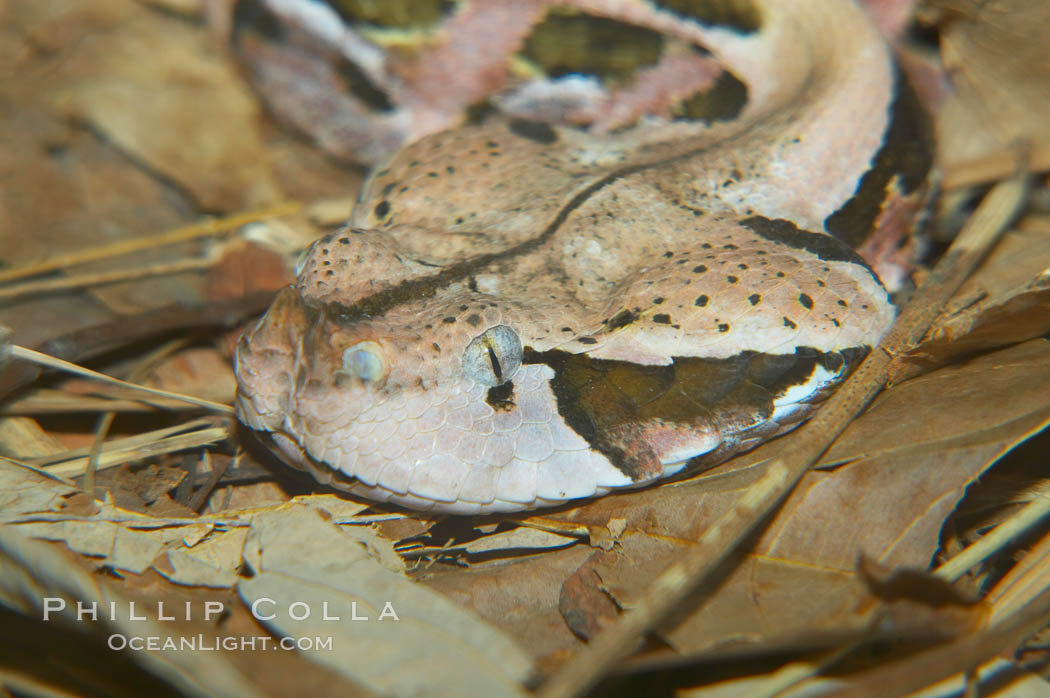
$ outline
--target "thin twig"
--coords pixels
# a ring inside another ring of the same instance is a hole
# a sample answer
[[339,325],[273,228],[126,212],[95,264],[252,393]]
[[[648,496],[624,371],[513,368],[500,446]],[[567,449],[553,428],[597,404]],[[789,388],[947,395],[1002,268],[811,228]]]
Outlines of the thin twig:
[[1023,558],[990,590],[983,600],[984,604],[990,606],[988,624],[993,625],[1000,624],[1025,609],[1033,597],[1044,589],[1050,588],[1050,532],[1044,532],[1041,538],[1033,544],[1029,545]]
[[54,473],[49,472],[37,466],[27,462],[6,456],[0,455],[0,461],[2,461],[27,470],[78,489],[79,489],[74,481]]
[[[214,420],[209,418],[202,418],[158,429],[139,433],[132,436],[112,439],[105,443],[106,449],[119,449],[130,450],[148,445],[152,443],[171,436],[214,426]],[[86,458],[90,452],[90,447],[81,447],[60,452],[23,460],[33,466],[45,468],[76,459]]]
[[[83,489],[89,493],[95,493],[95,474],[98,469],[105,439],[109,433],[116,416],[116,412],[110,410],[99,417],[98,425],[85,468]],[[180,338],[165,344],[142,359],[129,375],[130,380],[135,383],[145,380],[150,372],[162,361],[170,356],[187,344],[186,338]]]
[[693,592],[710,579],[741,543],[785,500],[811,465],[815,463],[841,431],[863,410],[887,382],[894,360],[921,340],[945,304],[996,241],[1025,199],[1027,177],[1020,176],[997,185],[986,197],[922,287],[918,289],[880,345],[873,350],[851,378],[825,403],[799,433],[791,452],[769,460],[764,475],[747,490],[731,510],[715,521],[683,556],[660,573],[641,598],[620,616],[619,622],[601,634],[540,687],[539,698],[567,698],[588,692],[614,664],[633,651],[643,636],[664,624]]
[[95,476],[98,469],[106,438],[109,433],[116,416],[116,412],[106,412],[99,417],[96,429],[84,469],[83,476],[83,490],[95,496]]
[[30,392],[26,396],[0,406],[0,415],[34,415],[64,413],[77,413],[109,412],[132,413],[190,410],[198,408],[180,401],[152,397],[149,404],[128,395],[120,397],[110,396],[104,393],[91,395],[41,388]]
[[953,583],[969,570],[976,566],[1023,534],[1031,530],[1050,513],[1050,496],[1041,492],[1038,496],[978,540],[961,551],[936,569],[933,574]]
[[[228,469],[229,462],[223,458],[218,464],[212,463],[208,451],[203,451],[202,458],[211,469],[206,480],[192,496],[188,504],[189,508],[199,513],[208,501],[212,492]],[[238,465],[243,452],[238,450],[234,456],[233,463],[234,469]]]
[[[99,325],[90,326],[52,338],[35,347],[38,351],[69,361],[80,362],[109,350],[169,332],[214,326],[231,327],[265,310],[273,299],[274,291],[249,291],[239,297],[201,303],[177,303],[131,315],[125,315]],[[41,369],[36,363],[22,363],[6,366],[0,374],[0,398],[31,384],[40,377]]]
[[[101,470],[117,466],[129,462],[157,456],[196,448],[225,440],[229,437],[229,430],[221,425],[202,429],[158,440],[135,449],[120,449],[104,448],[99,458],[97,469]],[[63,476],[75,476],[82,473],[86,465],[86,459],[69,461],[47,467],[46,472]]]
[[886,698],[909,695],[937,680],[971,670],[994,657],[1004,649],[1016,645],[1026,637],[1045,626],[1050,617],[1050,588],[1036,595],[1024,606],[1000,623],[993,623],[983,630],[965,635],[952,641],[909,656],[903,659],[870,669],[852,677],[848,685],[824,694],[830,698],[859,698],[875,695]]
[[159,276],[169,275],[209,268],[219,260],[219,254],[210,254],[202,257],[194,257],[148,266],[111,271],[29,281],[14,285],[0,288],[0,301],[19,297],[79,289]]
[[127,382],[27,348],[16,345],[10,345],[10,351],[12,357],[30,361],[41,365],[66,371],[78,375],[129,388],[151,395],[178,400],[219,413],[231,415],[234,413],[233,407],[211,401]]
[[748,686],[745,698],[775,698],[791,688],[800,686],[803,682],[821,674],[857,649],[858,643],[852,643],[828,651],[813,659],[794,662],[785,665],[769,675]]
[[181,242],[225,232],[256,221],[283,216],[298,211],[302,205],[297,202],[287,202],[278,205],[223,218],[205,221],[151,236],[124,240],[112,244],[99,246],[49,258],[36,263],[0,272],[0,283],[7,282],[94,261]]

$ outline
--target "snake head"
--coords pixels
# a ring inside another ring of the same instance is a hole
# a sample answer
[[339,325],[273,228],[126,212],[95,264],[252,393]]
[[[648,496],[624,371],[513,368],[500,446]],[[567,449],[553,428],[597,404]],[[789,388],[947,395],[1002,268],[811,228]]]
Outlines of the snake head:
[[[675,309],[674,294],[643,283],[639,293],[667,298],[647,311],[612,314],[588,327],[577,302],[554,303],[562,312],[550,313],[551,294],[516,293],[481,274],[449,278],[448,268],[411,260],[391,234],[362,230],[327,237],[315,243],[302,262],[296,284],[281,291],[267,314],[241,337],[237,348],[238,416],[246,424],[264,435],[287,462],[312,473],[319,480],[368,498],[430,510],[463,513],[510,511],[549,505],[649,483],[706,460],[714,462],[796,424],[845,373],[860,354],[807,348],[777,354],[741,350],[710,358],[665,355],[662,346],[674,346],[676,329],[659,316]],[[687,269],[692,288],[703,275],[669,258],[667,270]],[[660,266],[647,265],[647,273],[661,279]],[[753,315],[764,306],[740,301]],[[772,322],[784,331],[779,311]],[[635,293],[627,283],[620,292]]]

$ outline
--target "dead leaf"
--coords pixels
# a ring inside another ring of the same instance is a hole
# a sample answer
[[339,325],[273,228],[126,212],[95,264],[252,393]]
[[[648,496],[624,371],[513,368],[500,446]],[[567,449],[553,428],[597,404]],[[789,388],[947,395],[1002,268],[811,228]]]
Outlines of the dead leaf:
[[937,0],[927,4],[942,16],[941,45],[942,60],[955,90],[943,105],[936,122],[939,160],[945,168],[1026,141],[1048,142],[1050,130],[1044,116],[1050,109],[1050,44],[1046,43],[1045,28],[1050,20],[1050,6],[1040,0],[997,0],[977,3],[970,0]]
[[27,417],[5,417],[0,419],[0,454],[19,459],[30,459],[55,454],[64,450],[60,443],[44,431],[36,421]]
[[66,113],[92,125],[131,156],[181,185],[207,211],[232,211],[276,202],[280,196],[267,166],[267,159],[258,128],[260,114],[257,102],[239,83],[228,64],[205,43],[205,36],[177,18],[166,19],[130,0],[107,0],[106,6],[118,20],[101,32],[85,35],[71,51],[63,76],[65,84],[55,90],[54,97]]
[[[402,696],[523,695],[519,687],[530,672],[531,661],[509,638],[435,592],[379,565],[360,545],[305,506],[292,506],[282,512],[257,515],[252,521],[252,535],[247,544],[259,550],[247,556],[256,574],[239,582],[238,589],[246,603],[277,610],[262,620],[281,635],[302,638],[331,636],[331,648],[308,652],[309,657],[379,692]],[[311,610],[306,618],[293,605],[301,602]],[[324,620],[323,609],[343,621]],[[468,667],[471,671],[449,672],[448,667]]]
[[[44,544],[28,539],[7,526],[0,527],[0,604],[11,610],[26,614],[33,618],[44,618],[45,608],[53,609],[48,615],[56,633],[88,632],[103,637],[168,637],[165,629],[156,621],[145,615],[140,619],[128,600]],[[190,651],[176,646],[172,649],[159,652],[144,651],[132,652],[124,659],[188,696],[219,696],[240,697],[261,695],[228,661],[215,653]],[[87,608],[102,608],[97,621],[77,620],[77,603]]]
[[1007,233],[972,278],[966,282],[943,312],[932,333],[913,353],[916,360],[926,365],[941,365],[956,357],[970,355],[1044,335],[1050,330],[1050,219],[1030,217],[1021,222],[1018,228]]
[[529,550],[554,549],[578,543],[578,538],[525,527],[520,527],[483,537],[461,546],[462,551],[472,554],[496,552],[507,552]]
[[[335,652],[222,655],[269,693],[338,691],[352,675],[371,688],[426,691],[516,693],[532,667],[556,668],[582,646],[569,628],[591,637],[619,614],[660,570],[761,474],[763,455],[792,447],[791,436],[688,481],[531,516],[460,520],[390,512],[331,494],[288,497],[315,485],[281,478],[279,485],[262,466],[238,469],[239,455],[215,454],[239,473],[212,493],[203,517],[168,496],[182,467],[163,453],[152,454],[156,466],[113,469],[112,498],[102,502],[30,467],[0,462],[0,536],[14,528],[82,552],[82,568],[66,577],[84,581],[83,568],[104,568],[111,579],[92,593],[105,599],[114,587],[146,601],[230,597],[235,584],[246,599],[280,599],[274,628],[290,637],[333,636]],[[266,123],[254,98],[199,24],[198,0],[0,2],[1,127],[15,135],[0,152],[0,237],[11,264],[171,228],[205,212],[287,194],[306,202],[339,197],[344,215],[363,173],[346,169]],[[1035,341],[897,385],[858,421],[747,551],[704,606],[680,611],[686,621],[665,637],[678,650],[693,653],[741,640],[761,643],[821,637],[861,637],[873,616],[905,636],[917,627],[945,634],[964,632],[979,610],[956,619],[909,594],[875,596],[856,566],[862,552],[887,570],[885,589],[900,569],[923,569],[941,538],[943,523],[968,485],[1005,451],[1048,420],[1047,342]],[[120,310],[221,297],[286,283],[284,262],[341,214],[313,207],[317,220],[298,215],[250,226],[207,277],[200,273],[4,307],[1,319],[16,326],[21,343],[49,337],[59,328],[93,326]],[[1014,1],[964,4],[942,25],[965,116],[947,126],[982,147],[1002,148],[1010,135],[1040,126],[1039,25],[998,13],[1023,6]],[[1046,221],[1028,218],[953,303],[939,334],[920,349],[931,365],[1043,334],[1047,331]],[[464,95],[505,79],[485,65],[452,86],[432,79],[443,65],[463,70],[472,45],[510,52],[522,27],[478,33],[478,17],[502,11],[527,16],[538,4],[499,2],[461,18],[460,33],[437,38],[437,60],[413,67],[425,53],[409,49],[397,55],[408,88],[425,87],[402,100],[429,111],[430,126],[458,115]],[[91,441],[92,414],[64,434],[49,428],[56,419],[0,423],[0,437],[18,458],[45,457]],[[173,389],[220,388],[229,377],[220,352],[186,353],[158,372]],[[288,606],[305,598],[314,610],[324,602],[372,604],[373,621],[308,625],[287,619]],[[3,565],[0,598],[27,614],[39,610],[30,596],[62,583],[64,572],[30,584]],[[1045,551],[1037,547],[1003,593],[1016,608],[1046,586]],[[266,635],[245,604],[235,602],[222,622],[203,631],[251,638]],[[674,83],[624,84],[623,119],[681,87]],[[884,25],[899,33],[911,0],[871,0]],[[119,261],[131,265],[208,250],[198,242]],[[401,622],[380,626],[374,615],[389,592]],[[608,93],[575,93],[576,105],[607,104]],[[153,430],[174,423],[156,413],[137,413]],[[928,64],[929,94],[944,88],[943,74]],[[377,130],[359,129],[357,135],[382,147],[392,147]],[[10,567],[33,578],[44,557]],[[113,442],[142,431],[135,420]],[[592,3],[627,11],[638,3]],[[427,651],[423,661],[397,653]],[[402,671],[383,673],[384,662],[395,663]],[[237,676],[240,694],[253,689]]]
[[157,571],[173,582],[190,586],[204,586],[226,588],[234,586],[239,578],[236,572],[241,563],[243,546],[248,533],[248,528],[233,528],[209,537],[204,543],[189,543],[184,538],[185,547],[169,549],[166,554],[169,567],[156,567]]
[[420,581],[475,612],[516,639],[535,657],[544,657],[578,649],[582,642],[572,634],[558,610],[560,587],[563,581],[588,558],[593,550],[584,546],[573,546],[565,549],[511,560],[495,560],[473,564],[465,568],[446,568],[438,566],[418,571]]
[[166,359],[153,369],[149,379],[144,384],[154,387],[227,404],[232,404],[236,390],[236,381],[229,361],[216,350],[208,347],[194,347],[181,351]]
[[34,469],[22,466],[6,459],[0,459],[0,523],[14,520],[21,515],[28,513],[46,511],[56,512],[62,510],[65,500],[79,491],[76,487],[51,477]]

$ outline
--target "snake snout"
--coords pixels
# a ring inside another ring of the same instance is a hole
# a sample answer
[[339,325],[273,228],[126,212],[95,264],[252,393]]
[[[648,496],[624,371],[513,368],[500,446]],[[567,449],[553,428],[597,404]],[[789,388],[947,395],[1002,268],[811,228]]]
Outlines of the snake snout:
[[309,324],[308,314],[295,290],[289,287],[280,291],[266,314],[253,326],[244,331],[237,343],[234,366],[238,387],[237,408],[238,416],[253,428],[270,430],[276,428],[287,408],[289,388],[294,383],[293,366],[300,337]]

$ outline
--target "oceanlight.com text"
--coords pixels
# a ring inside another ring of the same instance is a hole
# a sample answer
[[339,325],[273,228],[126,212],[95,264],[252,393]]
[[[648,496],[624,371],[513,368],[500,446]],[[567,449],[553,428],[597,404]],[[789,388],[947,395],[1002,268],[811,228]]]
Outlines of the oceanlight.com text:
[[263,651],[274,650],[331,651],[333,647],[332,637],[286,637],[276,638],[268,636],[206,636],[202,634],[187,636],[142,636],[118,634],[111,634],[107,641],[109,648],[118,651],[128,649],[134,651],[169,651],[173,650],[186,651]]

